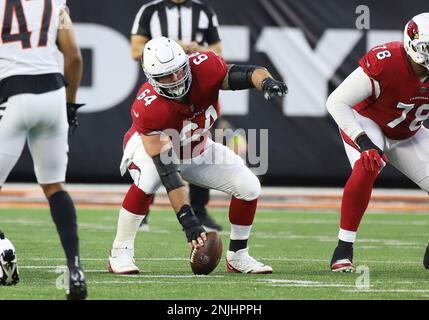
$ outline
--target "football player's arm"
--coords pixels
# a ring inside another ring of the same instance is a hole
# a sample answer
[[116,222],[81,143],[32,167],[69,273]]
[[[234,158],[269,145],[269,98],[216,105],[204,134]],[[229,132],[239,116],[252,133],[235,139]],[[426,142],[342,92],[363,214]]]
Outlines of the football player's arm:
[[132,35],[131,38],[131,50],[132,58],[137,61],[141,60],[142,53],[146,44],[150,39],[148,37],[140,35]]
[[143,5],[138,12],[134,20],[131,32],[131,55],[134,60],[140,60],[146,43],[150,40],[151,36],[150,25],[151,14],[151,10],[148,10],[148,5]]
[[380,91],[379,83],[371,78],[359,67],[351,74],[344,81],[329,97],[327,101],[327,107],[328,111],[340,128],[346,135],[352,139],[359,148],[361,152],[361,157],[365,170],[370,171],[378,171],[383,164],[383,161],[387,163],[387,158],[381,149],[375,145],[367,135],[356,119],[352,107],[358,103],[370,97],[378,98]]
[[263,67],[251,65],[228,65],[226,75],[222,83],[222,90],[241,90],[255,88],[258,90],[263,92],[266,100],[269,100],[276,96],[284,97],[288,93],[288,89],[286,83],[274,79],[267,69]]
[[167,191],[170,202],[176,214],[178,219],[184,230],[190,247],[196,248],[204,245],[204,241],[207,240],[205,231],[194,214],[190,205],[187,189],[180,175],[180,171],[177,162],[174,157],[174,152],[171,147],[170,139],[165,139],[159,135],[147,135],[141,134],[142,139],[145,150],[152,159],[160,177],[162,183]]
[[360,102],[372,96],[373,96],[373,86],[374,84],[375,95],[377,98],[379,89],[378,83],[370,78],[363,70],[361,67],[359,67],[347,77],[328,98],[326,103],[328,111],[343,132],[355,142],[358,137],[364,133],[364,131],[357,121],[354,114],[353,107]]
[[76,95],[82,78],[83,70],[83,62],[80,48],[78,46],[74,32],[72,21],[66,11],[63,8],[60,15],[61,23],[58,31],[57,42],[59,50],[64,54],[64,75],[65,79],[68,84],[66,90],[67,102],[75,104],[76,100]]

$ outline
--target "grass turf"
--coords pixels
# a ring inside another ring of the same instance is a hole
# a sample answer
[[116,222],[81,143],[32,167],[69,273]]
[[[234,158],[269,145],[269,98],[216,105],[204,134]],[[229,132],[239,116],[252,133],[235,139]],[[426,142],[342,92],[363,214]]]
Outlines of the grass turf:
[[[357,289],[356,282],[362,283],[362,273],[336,274],[329,271],[329,263],[336,241],[339,213],[258,212],[250,241],[251,255],[272,266],[275,272],[271,275],[227,274],[224,257],[214,272],[208,276],[195,276],[191,274],[188,258],[189,253],[184,236],[173,213],[167,210],[154,210],[149,217],[151,232],[139,232],[136,242],[136,261],[142,272],[137,276],[119,276],[107,273],[108,252],[115,235],[117,214],[116,210],[79,210],[78,219],[80,231],[81,254],[86,272],[90,299],[197,299],[202,300],[225,299],[429,299],[429,271],[423,268],[422,261],[429,234],[429,215],[419,214],[367,214],[364,218],[355,248],[355,264],[369,267],[370,289]],[[56,231],[47,209],[0,209],[0,227],[13,242],[17,250],[21,280],[16,287],[0,287],[0,299],[64,299],[64,291],[56,288],[57,275],[54,270],[65,262]],[[227,228],[229,223],[225,211],[212,211],[213,216]],[[225,251],[228,245],[228,230],[221,233]]]

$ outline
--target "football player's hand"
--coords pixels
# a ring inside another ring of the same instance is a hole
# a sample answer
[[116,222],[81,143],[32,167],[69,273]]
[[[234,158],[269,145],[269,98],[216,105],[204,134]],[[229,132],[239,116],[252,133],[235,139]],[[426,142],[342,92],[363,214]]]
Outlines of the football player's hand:
[[285,97],[288,92],[288,88],[285,82],[275,80],[275,79],[269,77],[269,78],[264,79],[262,82],[262,90],[264,94],[264,98],[267,100],[271,100],[274,97]]
[[85,105],[86,104],[67,103],[67,116],[69,125],[70,133],[71,134],[73,134],[75,131],[79,123],[78,122],[77,110],[81,107]]
[[360,147],[361,155],[360,159],[365,170],[371,172],[378,172],[388,161],[387,157],[380,148],[375,145],[365,133],[356,139],[356,144]]
[[205,229],[200,225],[189,229],[184,229],[188,242],[188,244],[191,249],[195,248],[202,247],[204,246],[204,242],[207,241],[207,238]]
[[201,224],[193,212],[191,207],[188,205],[184,205],[177,214],[177,217],[184,230],[190,249],[204,246],[204,242],[207,241],[206,231],[201,225]]

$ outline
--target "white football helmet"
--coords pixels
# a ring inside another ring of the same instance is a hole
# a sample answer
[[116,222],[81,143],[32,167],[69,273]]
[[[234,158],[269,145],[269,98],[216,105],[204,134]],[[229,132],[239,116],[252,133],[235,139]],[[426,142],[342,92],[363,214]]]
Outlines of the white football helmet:
[[404,32],[404,47],[407,53],[415,63],[419,64],[429,69],[429,13],[423,13],[416,16],[410,21],[406,24]]
[[[173,40],[165,37],[159,37],[151,40],[146,44],[142,57],[142,64],[145,75],[158,94],[170,99],[177,99],[186,95],[190,88],[192,79],[188,56],[179,44]],[[171,76],[171,81],[165,83],[165,77]],[[159,81],[164,78],[163,82]]]

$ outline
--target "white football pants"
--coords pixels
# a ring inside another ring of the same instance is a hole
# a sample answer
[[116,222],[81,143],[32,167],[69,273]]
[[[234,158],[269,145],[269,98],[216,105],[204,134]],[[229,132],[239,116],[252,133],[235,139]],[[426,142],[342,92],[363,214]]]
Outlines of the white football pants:
[[[250,201],[259,197],[261,190],[260,181],[245,164],[242,158],[226,147],[209,139],[206,143],[204,151],[197,157],[193,158],[191,163],[187,164],[180,164],[181,175],[183,179],[193,184],[206,188],[219,190],[235,197],[246,201]],[[135,133],[128,142],[125,148],[121,166],[121,172],[123,173],[127,167],[134,182],[141,190],[147,194],[151,194],[155,193],[161,184],[160,178],[152,159],[146,152],[144,148],[139,134]]]
[[[429,130],[423,127],[411,138],[404,140],[394,140],[385,136],[380,128],[374,121],[355,112],[354,113],[356,118],[362,128],[375,145],[385,152],[388,162],[409,178],[423,190],[429,193]],[[355,162],[360,158],[360,152],[345,142],[344,143],[346,152],[352,168]]]
[[61,89],[42,94],[22,94],[10,97],[6,103],[0,104],[0,187],[4,184],[9,174],[17,162],[27,141],[34,164],[35,175],[39,184],[51,184],[65,181],[66,170],[68,159],[68,128],[65,87]]

